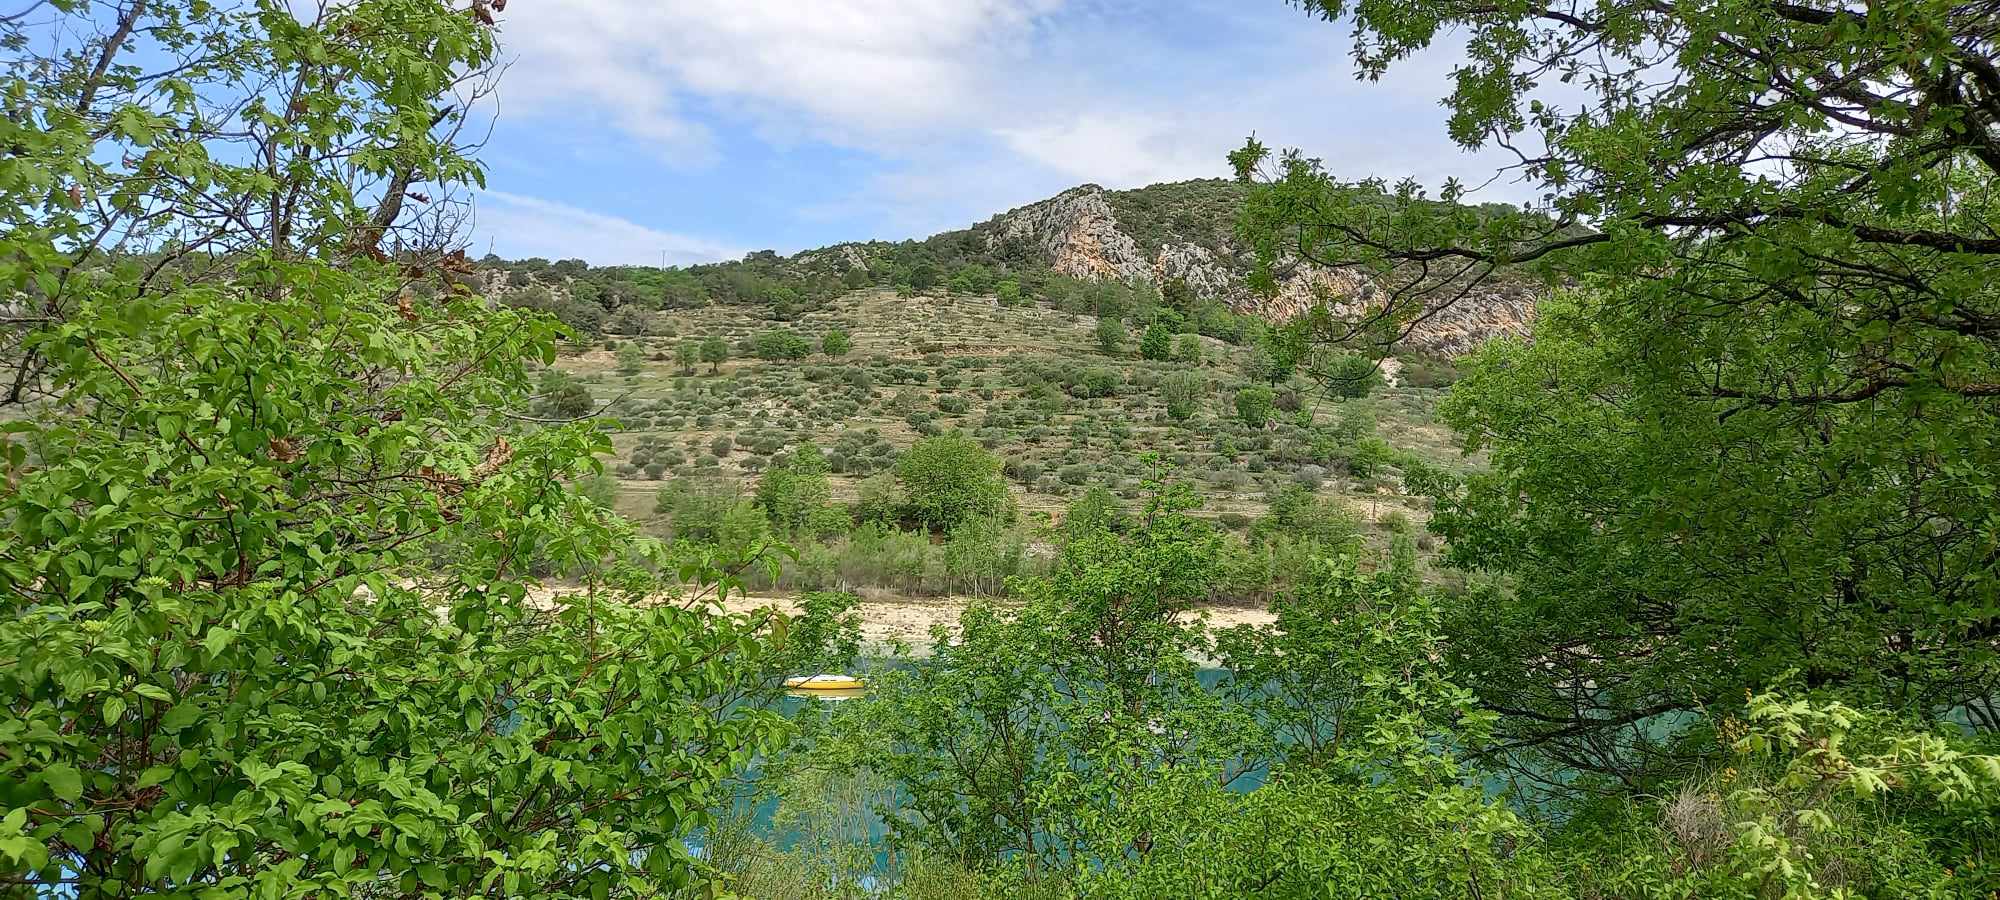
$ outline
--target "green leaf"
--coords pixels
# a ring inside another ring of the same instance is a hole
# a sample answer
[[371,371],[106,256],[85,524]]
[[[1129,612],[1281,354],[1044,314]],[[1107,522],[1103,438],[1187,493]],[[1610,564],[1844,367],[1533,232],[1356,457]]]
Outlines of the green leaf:
[[81,775],[75,767],[67,763],[58,762],[50,765],[42,770],[43,783],[52,794],[59,799],[71,802],[79,800],[82,795],[83,787]]
[[209,629],[203,640],[203,645],[211,658],[219,658],[223,650],[227,648],[237,635],[233,629],[227,627],[217,626]]
[[164,688],[149,682],[141,682],[133,686],[133,692],[143,697],[165,703],[171,703],[173,699],[172,695]]

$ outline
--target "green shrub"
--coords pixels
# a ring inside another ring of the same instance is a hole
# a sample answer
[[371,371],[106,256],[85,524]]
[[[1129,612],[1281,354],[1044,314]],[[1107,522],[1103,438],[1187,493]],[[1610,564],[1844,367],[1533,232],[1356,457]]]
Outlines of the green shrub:
[[1402,384],[1420,388],[1436,388],[1447,387],[1455,383],[1460,377],[1454,362],[1448,358],[1425,354],[1403,357],[1398,379]]
[[1009,495],[1000,474],[1000,461],[976,443],[954,432],[922,439],[899,457],[895,470],[903,492],[909,518],[930,528],[947,532],[974,518],[999,518],[1011,516]]
[[532,414],[539,418],[565,420],[581,418],[595,411],[596,405],[588,387],[573,377],[559,371],[551,370],[543,374],[537,386],[538,395],[531,409]]
[[1172,353],[1173,332],[1162,322],[1155,321],[1146,328],[1142,335],[1140,343],[1140,354],[1145,360],[1164,361],[1169,359]]
[[1172,355],[1175,361],[1190,365],[1198,365],[1202,363],[1204,358],[1203,347],[1199,336],[1191,334],[1178,336],[1175,342]]
[[1335,396],[1351,399],[1365,397],[1383,382],[1377,360],[1359,354],[1345,353],[1337,355],[1324,366],[1323,378],[1329,393]]
[[760,332],[749,340],[747,350],[760,359],[771,361],[803,359],[812,352],[812,345],[807,339],[789,330],[780,329]]
[[1093,332],[1094,339],[1099,350],[1106,355],[1118,355],[1125,341],[1127,333],[1123,322],[1113,317],[1100,318]]
[[1203,375],[1196,371],[1183,371],[1170,374],[1160,382],[1160,395],[1165,402],[1168,415],[1173,419],[1183,421],[1193,416],[1207,395],[1208,385]]
[[1275,401],[1274,392],[1268,387],[1260,385],[1253,385],[1237,391],[1234,397],[1234,406],[1238,419],[1247,427],[1261,429],[1267,426],[1273,412]]
[[643,369],[646,359],[646,355],[643,348],[635,342],[626,345],[616,352],[617,368],[619,374],[627,376],[636,375]]

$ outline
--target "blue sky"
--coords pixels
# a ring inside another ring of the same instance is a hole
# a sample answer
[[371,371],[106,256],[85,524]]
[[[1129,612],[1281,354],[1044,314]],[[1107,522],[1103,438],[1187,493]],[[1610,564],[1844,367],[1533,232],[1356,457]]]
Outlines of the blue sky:
[[[488,190],[478,198],[474,250],[510,256],[579,257],[596,264],[709,261],[769,247],[786,253],[845,240],[914,238],[966,225],[1087,181],[1115,188],[1227,174],[1224,154],[1254,131],[1269,145],[1301,147],[1344,178],[1412,176],[1434,186],[1448,176],[1484,182],[1500,160],[1461,152],[1445,135],[1441,108],[1456,47],[1438,47],[1396,69],[1381,83],[1356,82],[1348,59],[1348,27],[1314,20],[1278,0],[515,0],[502,20],[502,45],[511,66],[499,85],[494,130],[482,156],[489,168]],[[1479,199],[1521,200],[1503,183],[1486,190]]]

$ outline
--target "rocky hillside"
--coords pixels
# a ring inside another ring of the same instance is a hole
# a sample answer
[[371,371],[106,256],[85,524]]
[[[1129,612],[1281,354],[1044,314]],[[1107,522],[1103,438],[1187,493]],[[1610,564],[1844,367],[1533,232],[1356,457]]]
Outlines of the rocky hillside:
[[[1009,211],[974,229],[992,252],[1017,244],[1032,247],[1046,266],[1061,274],[1088,279],[1138,281],[1161,287],[1177,279],[1199,296],[1224,300],[1234,309],[1281,321],[1327,301],[1337,316],[1363,315],[1375,302],[1379,289],[1365,274],[1305,264],[1293,266],[1281,277],[1275,297],[1250,292],[1244,280],[1252,264],[1247,250],[1233,239],[1233,225],[1244,187],[1220,180],[1158,185],[1134,191],[1110,192],[1096,185],[1083,185],[1032,205]],[[1509,281],[1479,290],[1414,328],[1410,341],[1414,349],[1456,356],[1497,335],[1526,333],[1534,315],[1537,290],[1527,282]]]
[[[1218,179],[1161,184],[1123,192],[1086,184],[964,229],[913,241],[844,243],[784,257],[764,250],[734,262],[677,269],[614,267],[593,269],[579,260],[483,260],[482,287],[524,304],[546,306],[583,333],[631,333],[642,313],[722,304],[767,307],[773,320],[787,321],[863,286],[895,288],[914,295],[943,288],[953,293],[991,294],[1007,283],[1014,296],[1078,311],[1104,312],[1106,305],[1077,293],[1111,289],[1136,295],[1107,307],[1124,310],[1162,301],[1184,314],[1186,330],[1234,341],[1241,330],[1221,318],[1288,320],[1324,304],[1340,318],[1365,316],[1388,293],[1366,273],[1302,263],[1286,267],[1272,296],[1248,289],[1253,255],[1234,235],[1250,186]],[[1455,357],[1496,336],[1527,333],[1541,288],[1527,279],[1497,279],[1417,324],[1401,351]]]

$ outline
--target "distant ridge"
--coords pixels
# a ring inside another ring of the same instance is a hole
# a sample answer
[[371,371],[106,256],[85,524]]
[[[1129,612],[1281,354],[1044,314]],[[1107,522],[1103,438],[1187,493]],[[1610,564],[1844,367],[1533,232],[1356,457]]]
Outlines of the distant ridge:
[[[1271,294],[1251,291],[1247,279],[1255,264],[1252,252],[1235,234],[1251,186],[1233,180],[1211,179],[1159,184],[1120,192],[1089,183],[997,215],[982,223],[919,240],[848,242],[782,256],[766,249],[737,261],[665,270],[643,267],[607,267],[594,273],[624,272],[629,278],[594,283],[581,260],[489,261],[487,289],[503,293],[536,285],[560,296],[559,316],[587,319],[617,312],[630,301],[652,309],[719,303],[771,304],[777,319],[787,319],[801,308],[864,285],[890,286],[912,281],[918,290],[941,283],[968,266],[988,273],[987,286],[1012,278],[1030,295],[1045,281],[1121,282],[1277,322],[1325,305],[1338,317],[1356,318],[1370,311],[1387,292],[1366,272],[1298,262],[1284,267]],[[1460,356],[1496,336],[1528,334],[1543,286],[1525,277],[1502,277],[1481,285],[1414,325],[1401,349],[1445,356]],[[570,298],[596,302],[563,308]]]
[[[1245,280],[1253,265],[1250,251],[1235,237],[1235,225],[1250,188],[1238,181],[1211,179],[1159,184],[1128,191],[1112,191],[1087,183],[1041,201],[1004,212],[971,228],[937,235],[925,242],[968,246],[999,263],[1026,264],[1076,278],[1147,283],[1159,288],[1178,280],[1200,297],[1224,301],[1234,310],[1282,321],[1329,301],[1337,315],[1359,315],[1372,304],[1378,287],[1365,273],[1302,264],[1288,268],[1272,297],[1250,292]],[[1413,329],[1407,344],[1413,349],[1450,356],[1462,355],[1493,337],[1528,333],[1540,292],[1536,285],[1521,280],[1503,280],[1479,289]],[[798,254],[792,260],[808,268],[872,267],[890,242],[842,244]]]

